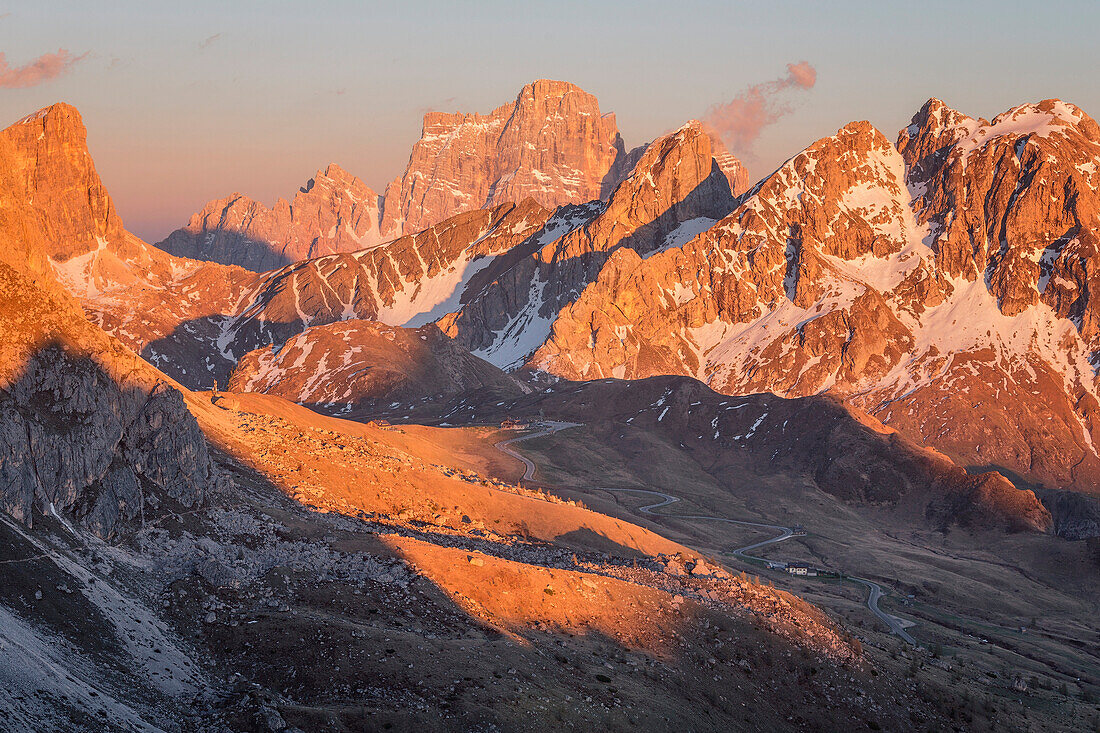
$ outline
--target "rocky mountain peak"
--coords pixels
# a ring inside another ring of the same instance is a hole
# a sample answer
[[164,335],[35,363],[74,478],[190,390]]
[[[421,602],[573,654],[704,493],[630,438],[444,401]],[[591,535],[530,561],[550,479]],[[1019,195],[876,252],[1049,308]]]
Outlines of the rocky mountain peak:
[[192,216],[187,226],[172,233],[157,246],[174,255],[240,266],[257,272],[273,269],[307,258],[357,250],[383,241],[378,229],[378,196],[364,182],[334,163],[318,171],[296,194],[292,203],[280,198],[272,208],[239,193],[207,203],[201,211]]
[[319,169],[309,181],[300,189],[300,193],[308,193],[313,192],[314,188],[321,184],[321,190],[325,192],[345,191],[355,194],[359,198],[376,197],[377,195],[360,179],[335,163],[331,163],[323,169]]
[[541,80],[525,85],[513,102],[499,107],[487,115],[431,112],[425,115],[422,137],[414,146],[405,174],[387,186],[381,229],[392,235],[416,232],[462,211],[532,198],[542,206],[551,207],[601,198],[623,175],[627,155],[613,115],[601,113],[596,97],[567,82]]
[[87,147],[87,133],[80,113],[70,104],[57,103],[23,118],[0,133],[8,154],[4,163],[11,175],[11,184],[21,188],[26,200],[32,201],[39,225],[44,228],[44,244],[50,257],[63,260],[98,249],[101,240],[119,239],[123,234],[122,222],[107,191],[97,173]]

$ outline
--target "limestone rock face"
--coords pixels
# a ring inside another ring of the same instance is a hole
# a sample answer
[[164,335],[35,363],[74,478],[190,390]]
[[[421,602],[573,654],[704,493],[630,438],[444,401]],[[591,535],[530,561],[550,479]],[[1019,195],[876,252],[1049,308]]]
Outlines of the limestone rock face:
[[505,393],[520,394],[522,389],[516,380],[490,364],[472,356],[432,325],[411,329],[393,327],[373,321],[351,320],[310,328],[285,342],[280,348],[266,347],[248,353],[240,359],[229,380],[229,390],[237,392],[260,392],[275,395],[325,411],[348,411],[380,403],[411,400],[438,399],[481,388],[497,388]]
[[335,164],[330,164],[326,169],[320,170],[299,190],[292,203],[280,198],[272,209],[239,193],[211,202],[191,218],[187,226],[174,232],[156,246],[174,255],[238,266],[257,272],[272,270],[294,262],[335,253],[354,251],[381,243],[378,196],[360,180]]
[[96,250],[100,239],[120,239],[124,237],[122,223],[106,190],[99,178],[86,146],[86,130],[79,112],[68,104],[57,103],[20,120],[3,131],[7,174],[30,197],[49,257],[62,260]]
[[[854,123],[809,147],[745,194],[731,214],[688,242],[646,258],[624,249],[616,252],[574,302],[552,316],[546,341],[526,364],[567,378],[636,377],[672,373],[692,375],[729,394],[769,391],[792,397],[830,392],[970,467],[1004,467],[1030,480],[1100,492],[1096,377],[1091,365],[1098,348],[1091,294],[1096,263],[1098,137],[1096,124],[1076,107],[1054,100],[1018,107],[989,122],[972,120],[931,99],[901,134],[896,147],[867,123]],[[987,499],[1001,495],[990,483]]]
[[1062,317],[1077,320],[1086,339],[1096,338],[1098,323],[1096,305],[1089,305],[1095,282],[1096,229],[1100,207],[1100,126],[1077,106],[1053,99],[1012,108],[990,121],[968,118],[933,98],[916,114],[910,126],[899,134],[898,146],[910,166],[909,180],[916,194],[914,203],[919,219],[928,224],[939,269],[947,276],[987,280],[1003,314],[1013,318],[1041,300]]
[[40,514],[72,517],[106,539],[165,506],[192,507],[219,481],[204,437],[177,389],[146,363],[91,324],[67,300],[46,294],[9,266],[0,264],[0,353],[0,507],[16,519],[30,526]]
[[461,212],[530,198],[547,208],[605,198],[624,173],[627,157],[613,114],[601,114],[596,98],[571,83],[540,80],[524,86],[515,101],[498,108],[488,115],[433,112],[425,114],[421,139],[414,146],[405,173],[386,188],[381,230],[394,236],[421,230]]
[[[215,381],[224,385],[238,358],[255,349],[272,344],[280,345],[307,328],[356,319],[369,319],[393,326],[419,327],[461,307],[464,293],[477,287],[493,267],[496,256],[509,251],[543,227],[550,213],[530,200],[519,205],[508,205],[461,214],[428,229],[369,250],[331,255],[298,262],[275,271],[254,275],[237,289],[226,289],[225,278],[213,278],[207,267],[166,287],[157,297],[172,302],[190,302],[193,293],[212,292],[209,301],[217,306],[190,320],[167,321],[156,328],[141,328],[131,325],[137,320],[132,305],[119,299],[100,299],[95,307],[112,332],[134,334],[133,347],[184,384],[206,387]],[[228,299],[223,294],[227,290],[235,296]]]
[[613,253],[625,249],[648,256],[666,247],[676,247],[729,212],[734,203],[729,181],[730,162],[724,170],[715,156],[729,156],[697,122],[692,122],[649,145],[630,173],[616,188],[605,205],[596,201],[585,206],[560,208],[541,233],[527,244],[497,277],[467,302],[463,310],[442,324],[447,333],[500,367],[521,364],[549,335],[548,329],[559,311],[578,297],[587,284],[595,280]]
[[0,259],[33,280],[36,286],[57,293],[57,263],[70,263],[68,270],[80,271],[79,281],[70,284],[86,293],[108,280],[134,280],[133,266],[155,279],[165,273],[164,263],[142,251],[144,245],[124,229],[111,200],[97,174],[86,145],[86,131],[79,113],[71,106],[59,103],[41,110],[0,131],[0,249]]

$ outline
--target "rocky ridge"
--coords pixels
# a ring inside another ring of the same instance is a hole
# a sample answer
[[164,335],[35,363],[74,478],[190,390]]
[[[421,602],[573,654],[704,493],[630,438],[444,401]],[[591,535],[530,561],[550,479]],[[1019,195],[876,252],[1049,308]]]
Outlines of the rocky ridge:
[[156,246],[173,255],[240,266],[256,272],[273,270],[294,262],[336,253],[353,251],[379,244],[383,239],[379,231],[379,197],[359,179],[332,163],[327,168],[318,171],[299,191],[292,202],[279,198],[271,208],[238,193],[208,203],[182,228],[175,231]]
[[567,82],[540,80],[524,86],[514,102],[499,107],[488,115],[430,112],[425,115],[421,139],[414,146],[405,173],[386,187],[381,229],[394,235],[419,231],[461,212],[530,198],[547,208],[605,198],[629,168],[627,155],[613,113],[601,114],[596,97]]
[[617,252],[575,302],[553,318],[548,339],[527,365],[572,379],[688,373],[729,394],[771,391],[788,397],[830,392],[968,466],[1000,467],[1031,480],[1093,492],[1100,483],[1100,464],[1094,446],[1096,387],[1091,359],[1097,348],[1088,313],[1089,264],[1098,201],[1090,183],[1097,155],[1096,124],[1076,107],[1053,101],[1014,108],[991,124],[970,120],[932,100],[893,145],[867,123],[853,123],[800,153],[742,197],[733,213],[687,243],[645,259],[626,248]]
[[676,246],[727,213],[735,203],[727,171],[720,166],[717,157],[726,153],[698,123],[693,121],[649,145],[632,170],[604,204],[595,202],[584,207],[562,209],[547,224],[543,233],[505,260],[495,279],[467,300],[461,310],[441,321],[442,329],[476,354],[502,367],[520,366],[549,335],[549,329],[559,311],[576,299],[617,251],[628,250],[639,256],[649,256],[664,248]]

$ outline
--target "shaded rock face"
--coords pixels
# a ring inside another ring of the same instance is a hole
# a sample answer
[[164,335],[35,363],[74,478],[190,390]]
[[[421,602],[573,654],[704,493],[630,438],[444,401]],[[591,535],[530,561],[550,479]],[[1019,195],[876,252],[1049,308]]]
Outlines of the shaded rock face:
[[472,356],[432,325],[416,329],[396,328],[372,321],[352,320],[311,328],[292,338],[278,348],[262,348],[244,355],[239,361],[229,381],[229,390],[237,392],[260,392],[275,395],[329,412],[367,407],[375,402],[439,399],[482,388],[495,388],[502,394],[519,394],[524,390],[515,379],[490,364]]
[[201,503],[206,490],[219,480],[202,433],[179,393],[152,368],[90,324],[65,301],[47,295],[9,267],[0,265],[0,278],[3,362],[0,366],[0,497],[4,511],[29,526],[38,512],[73,516],[103,538],[113,537],[129,523],[141,520],[164,504],[187,507]]
[[514,102],[498,108],[488,115],[432,112],[425,114],[421,139],[414,146],[406,171],[386,188],[381,230],[392,235],[419,231],[461,212],[530,198],[547,208],[605,198],[625,172],[627,156],[613,114],[601,114],[596,98],[571,83],[540,80],[524,86]]
[[1053,517],[1053,530],[1056,535],[1072,540],[1100,537],[1100,499],[1065,490],[1045,490],[1041,489],[1036,491]]
[[193,216],[187,226],[174,232],[156,246],[174,255],[238,266],[257,272],[273,270],[294,262],[336,253],[354,251],[380,243],[378,196],[358,178],[332,164],[322,171],[318,171],[290,202],[280,198],[271,209],[239,193],[211,202]]

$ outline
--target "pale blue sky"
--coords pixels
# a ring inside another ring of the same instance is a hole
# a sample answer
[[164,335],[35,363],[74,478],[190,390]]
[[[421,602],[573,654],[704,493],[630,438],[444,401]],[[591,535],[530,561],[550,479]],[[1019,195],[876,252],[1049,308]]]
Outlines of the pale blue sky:
[[597,96],[604,111],[614,111],[628,146],[640,144],[729,99],[751,84],[783,76],[787,63],[807,59],[819,72],[815,89],[790,95],[793,111],[763,133],[751,155],[744,156],[754,177],[764,175],[790,155],[853,119],[868,119],[892,138],[928,96],[937,96],[970,115],[990,117],[1018,103],[1060,96],[1100,116],[1100,2],[902,2],[839,0],[791,2],[387,2],[103,2],[1,2],[0,49],[14,67],[61,48],[90,55],[64,75],[29,89],[0,89],[0,126],[55,101],[69,101],[83,112],[97,165],[128,226],[146,239],[159,240],[208,200],[238,190],[267,202],[292,194],[318,168],[336,161],[378,190],[402,170],[426,108],[485,112],[512,99],[523,84],[538,77],[571,80]]

